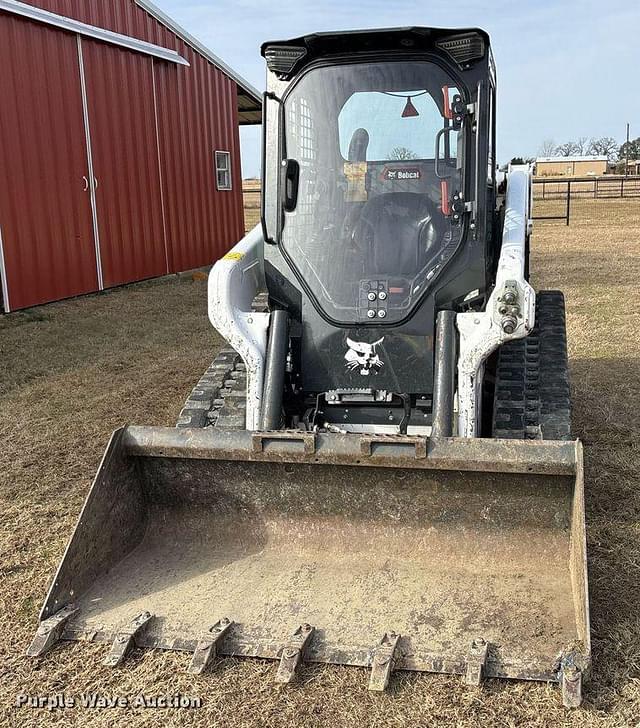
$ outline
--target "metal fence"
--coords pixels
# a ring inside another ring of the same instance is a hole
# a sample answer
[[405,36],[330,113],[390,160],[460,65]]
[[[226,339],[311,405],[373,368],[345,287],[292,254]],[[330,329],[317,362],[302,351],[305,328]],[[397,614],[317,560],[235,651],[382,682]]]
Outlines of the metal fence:
[[600,200],[628,200],[636,205],[640,199],[640,176],[620,176],[609,175],[602,177],[573,177],[564,179],[554,178],[533,178],[533,220],[553,220],[564,221],[566,225],[570,224],[571,217],[575,212],[575,202],[579,201]]
[[575,177],[564,179],[553,178],[549,179],[542,177],[534,178],[534,199],[564,199],[568,193],[575,198],[587,198],[600,199],[634,197],[640,197],[640,176],[620,176],[608,175],[599,177]]
[[[571,217],[576,214],[576,206],[571,204],[578,201],[597,200],[628,200],[633,204],[640,204],[640,176],[617,176],[609,175],[605,177],[575,177],[563,179],[553,178],[533,178],[533,220],[551,220],[564,221],[566,225],[570,224]],[[243,180],[243,189],[246,230],[250,229],[259,222],[260,210],[260,180]]]

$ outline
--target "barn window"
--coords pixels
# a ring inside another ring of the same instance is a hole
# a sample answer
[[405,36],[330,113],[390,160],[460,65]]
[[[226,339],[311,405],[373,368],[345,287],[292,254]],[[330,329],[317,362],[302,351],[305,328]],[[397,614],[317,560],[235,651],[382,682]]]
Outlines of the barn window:
[[231,170],[230,153],[227,151],[215,151],[216,184],[218,190],[232,190]]

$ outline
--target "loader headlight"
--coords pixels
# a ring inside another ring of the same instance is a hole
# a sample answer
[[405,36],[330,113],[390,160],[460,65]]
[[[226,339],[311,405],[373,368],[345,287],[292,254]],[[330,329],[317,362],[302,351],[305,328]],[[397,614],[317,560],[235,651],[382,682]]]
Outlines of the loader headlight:
[[267,48],[264,54],[269,70],[279,75],[287,75],[291,73],[298,61],[305,56],[307,51],[304,47],[286,46],[282,46],[274,45]]
[[485,51],[485,44],[482,36],[476,33],[467,33],[448,37],[445,40],[437,41],[436,46],[444,51],[457,63],[461,65],[472,61],[481,59],[484,55]]

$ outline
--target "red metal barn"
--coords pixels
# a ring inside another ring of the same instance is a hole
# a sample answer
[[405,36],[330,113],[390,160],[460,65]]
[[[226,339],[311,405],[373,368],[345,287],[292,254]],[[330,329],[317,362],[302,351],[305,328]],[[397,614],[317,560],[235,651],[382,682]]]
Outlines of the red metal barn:
[[3,309],[8,311],[213,263],[244,234],[238,125],[261,122],[261,98],[256,90],[147,0],[0,0],[0,266]]

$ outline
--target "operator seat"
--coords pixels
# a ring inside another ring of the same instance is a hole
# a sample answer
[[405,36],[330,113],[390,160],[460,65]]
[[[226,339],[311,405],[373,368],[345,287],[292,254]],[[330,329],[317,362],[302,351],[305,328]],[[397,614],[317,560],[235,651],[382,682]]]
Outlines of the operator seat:
[[389,192],[372,197],[364,205],[352,235],[353,242],[368,258],[365,265],[371,274],[411,276],[416,274],[426,263],[439,241],[440,236],[436,223],[439,213],[436,206],[426,194],[409,192]]
[[[347,157],[348,163],[358,164],[367,162],[367,151],[370,139],[367,130],[363,128],[357,128],[352,135],[349,145]],[[360,194],[357,194],[355,199],[347,192],[345,197],[346,207],[343,232],[343,237],[346,239],[352,238],[353,233],[361,214],[364,204],[365,204]]]
[[362,128],[358,128],[354,132],[350,141],[348,152],[348,161],[353,162],[367,162],[366,158],[369,141],[369,135],[366,129]]

